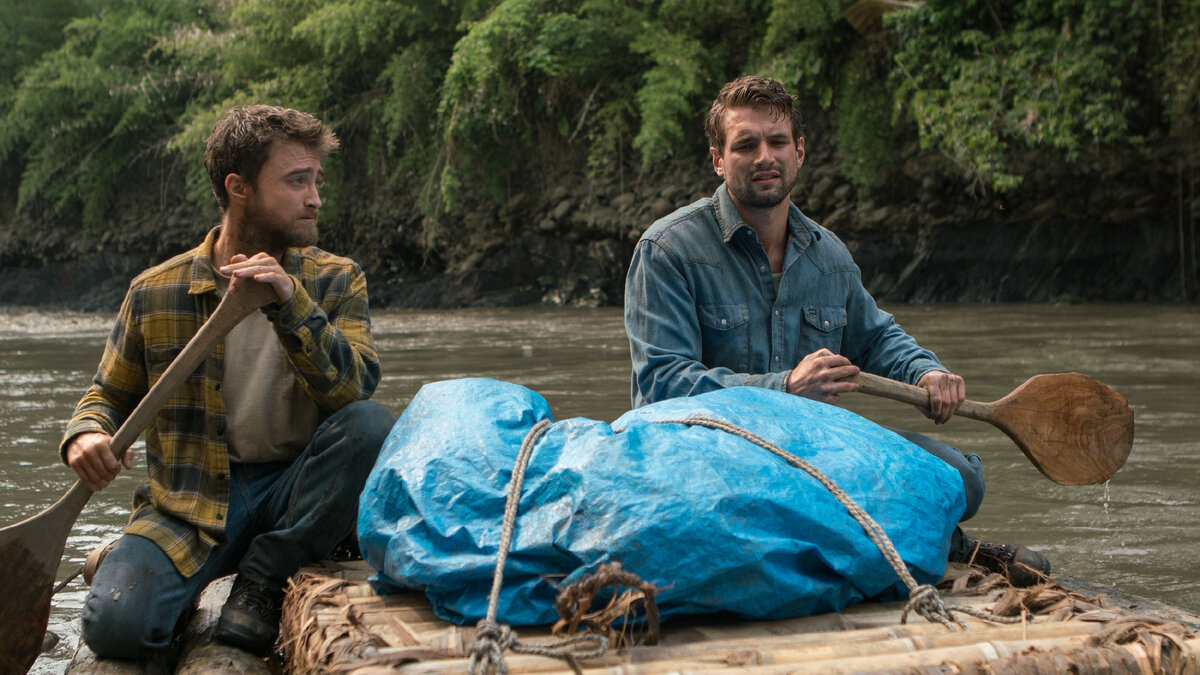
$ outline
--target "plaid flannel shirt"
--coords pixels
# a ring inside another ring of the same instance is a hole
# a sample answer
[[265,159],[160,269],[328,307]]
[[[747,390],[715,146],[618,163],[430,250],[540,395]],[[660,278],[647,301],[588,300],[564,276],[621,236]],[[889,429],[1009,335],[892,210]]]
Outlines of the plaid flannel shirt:
[[[224,366],[224,344],[219,345],[157,415],[145,432],[149,481],[136,488],[133,512],[124,532],[143,536],[155,542],[172,560],[182,576],[189,577],[199,569],[213,547],[224,543],[224,519],[228,510],[230,470],[225,435],[226,414],[221,389]],[[70,440],[85,431],[113,434],[215,309],[219,299],[210,257],[219,228],[212,230],[200,246],[141,273],[131,283],[91,387],[78,404],[59,449],[62,457]],[[312,247],[288,249],[280,264],[297,281],[294,295],[284,306],[263,308],[307,394],[314,399],[323,417],[356,400],[368,398],[379,382],[380,364],[371,334],[365,276],[355,262]]]

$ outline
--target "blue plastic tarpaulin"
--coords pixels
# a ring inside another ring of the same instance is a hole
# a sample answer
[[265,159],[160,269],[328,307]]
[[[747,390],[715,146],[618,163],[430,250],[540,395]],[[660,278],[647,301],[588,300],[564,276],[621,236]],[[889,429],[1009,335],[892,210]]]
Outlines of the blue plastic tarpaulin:
[[[737,425],[814,465],[880,524],[919,583],[935,583],[945,570],[949,537],[964,509],[963,483],[954,469],[896,435],[849,411],[783,393],[757,388],[741,387],[657,403],[627,413],[611,424],[579,417],[553,423],[536,442],[524,480],[515,535],[505,569],[497,620],[512,625],[540,625],[557,621],[555,584],[567,584],[612,561],[663,589],[657,596],[661,617],[729,611],[750,619],[783,618],[835,611],[866,598],[904,596],[908,591],[863,529],[819,481],[759,446],[725,431],[665,421],[701,416]],[[360,502],[358,536],[365,560],[378,571],[372,580],[377,590],[423,589],[439,617],[465,625],[485,616],[511,474],[521,443],[537,421],[552,417],[542,396],[522,386],[488,379],[462,379],[423,386],[396,423],[369,478]]]

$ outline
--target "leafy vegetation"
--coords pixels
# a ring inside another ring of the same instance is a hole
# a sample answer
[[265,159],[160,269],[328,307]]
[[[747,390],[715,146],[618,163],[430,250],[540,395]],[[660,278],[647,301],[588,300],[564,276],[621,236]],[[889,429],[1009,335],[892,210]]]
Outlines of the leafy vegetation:
[[1196,73],[1200,67],[1200,0],[1156,4],[1126,0],[937,0],[886,15],[884,36],[863,36],[843,17],[851,0],[407,0],[17,0],[0,8],[0,174],[17,180],[13,207],[102,230],[119,191],[147,187],[130,184],[130,176],[159,176],[163,165],[186,167],[190,197],[207,206],[211,199],[199,160],[206,131],[228,105],[252,101],[276,102],[312,111],[333,125],[346,143],[333,168],[345,192],[384,186],[406,193],[433,224],[467,192],[501,205],[541,173],[580,163],[595,176],[642,172],[675,158],[702,158],[705,151],[700,125],[704,111],[720,84],[743,72],[779,76],[812,109],[825,109],[836,120],[837,142],[846,174],[865,188],[880,182],[879,168],[899,142],[911,138],[954,159],[963,177],[988,190],[1015,190],[1024,179],[1010,160],[1013,154],[1039,148],[1075,162],[1084,150],[1104,145],[1138,146],[1159,135],[1193,133],[1200,110]]

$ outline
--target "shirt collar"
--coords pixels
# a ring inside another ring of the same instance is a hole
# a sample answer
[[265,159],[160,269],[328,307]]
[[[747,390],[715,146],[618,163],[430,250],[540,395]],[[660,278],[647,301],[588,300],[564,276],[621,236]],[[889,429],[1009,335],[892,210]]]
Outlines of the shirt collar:
[[212,264],[212,257],[213,247],[220,231],[220,226],[211,229],[197,250],[192,267],[191,279],[189,287],[189,295],[198,295],[211,292],[216,292],[217,289]]
[[[714,200],[717,204],[716,213],[718,223],[723,235],[724,242],[728,244],[740,228],[752,229],[742,218],[728,193],[727,184],[723,182],[717,189],[714,195]],[[797,243],[802,250],[815,240],[819,240],[821,235],[818,227],[805,216],[801,212],[795,204],[789,201],[788,227],[790,241]]]

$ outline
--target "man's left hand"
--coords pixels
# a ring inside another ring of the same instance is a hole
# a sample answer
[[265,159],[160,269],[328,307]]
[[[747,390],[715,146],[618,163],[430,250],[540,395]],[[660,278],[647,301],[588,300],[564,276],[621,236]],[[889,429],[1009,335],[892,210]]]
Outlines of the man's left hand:
[[965,392],[965,381],[960,375],[939,371],[930,371],[920,378],[917,385],[929,391],[929,409],[921,411],[937,424],[942,424],[948,421],[966,397]]
[[270,285],[275,293],[277,304],[281,305],[289,301],[296,290],[293,278],[284,271],[278,260],[263,251],[249,258],[242,254],[232,256],[230,263],[220,268],[220,273],[231,277],[231,291],[236,292],[239,279],[246,279]]

